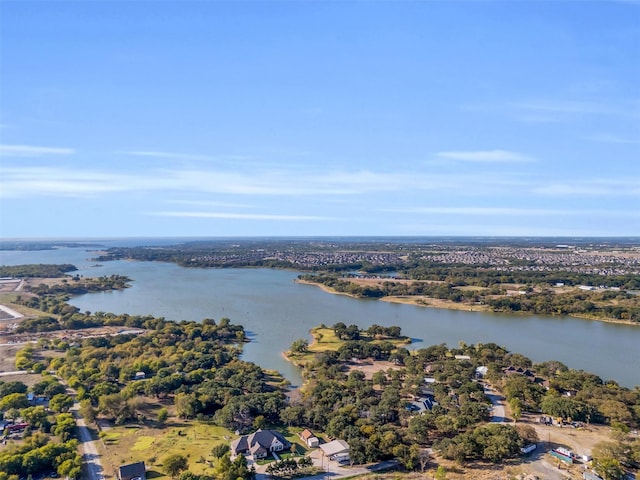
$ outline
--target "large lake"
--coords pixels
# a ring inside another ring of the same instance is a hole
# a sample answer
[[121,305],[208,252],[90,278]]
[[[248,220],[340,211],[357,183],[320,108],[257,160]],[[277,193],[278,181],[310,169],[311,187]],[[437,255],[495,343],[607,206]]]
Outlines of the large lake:
[[0,251],[0,264],[55,263],[74,263],[82,276],[121,274],[133,278],[132,287],[123,291],[87,294],[75,298],[70,302],[82,310],[161,316],[174,320],[196,320],[227,317],[245,327],[252,342],[245,345],[243,357],[266,368],[279,370],[295,385],[300,383],[299,373],[281,355],[297,338],[309,338],[309,330],[318,324],[353,323],[365,328],[372,324],[397,325],[415,340],[410,349],[441,343],[456,346],[461,341],[468,343],[493,342],[526,355],[535,361],[559,360],[571,367],[593,372],[605,379],[613,379],[627,386],[640,385],[640,327],[606,323],[566,317],[524,316],[434,309],[372,300],[362,300],[325,293],[317,287],[295,283],[296,272],[262,269],[189,269],[166,263],[121,261],[107,262],[100,266],[89,260],[91,253],[79,248],[66,248],[55,250],[26,252]]

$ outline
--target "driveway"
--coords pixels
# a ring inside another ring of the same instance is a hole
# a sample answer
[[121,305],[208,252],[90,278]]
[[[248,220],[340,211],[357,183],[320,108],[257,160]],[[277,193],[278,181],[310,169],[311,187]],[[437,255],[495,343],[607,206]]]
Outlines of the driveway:
[[491,422],[496,423],[506,423],[510,421],[506,417],[504,402],[505,398],[501,395],[497,393],[489,386],[485,384],[484,392],[487,397],[490,401],[492,405],[492,415]]
[[66,387],[67,393],[74,398],[74,404],[70,410],[76,421],[76,425],[78,430],[78,437],[82,453],[83,463],[88,480],[104,480],[104,470],[96,446],[96,442],[91,438],[91,433],[79,411],[80,405],[75,399],[77,396],[77,392],[69,386],[64,379],[56,375],[55,377]]
[[91,434],[83,418],[78,412],[79,404],[77,403],[72,407],[71,411],[76,419],[76,424],[78,429],[80,444],[83,454],[83,460],[89,480],[104,480],[103,469],[100,458],[96,448],[95,441],[91,438]]
[[[322,480],[330,478],[335,479],[350,477],[361,475],[377,471],[395,468],[400,463],[396,460],[391,460],[368,465],[360,465],[350,466],[342,465],[334,461],[330,461],[325,457],[323,457],[321,450],[314,450],[309,456],[313,461],[313,465],[323,470],[323,473],[306,477],[300,477],[306,480]],[[272,478],[265,473],[266,466],[257,467],[257,480],[269,480]]]

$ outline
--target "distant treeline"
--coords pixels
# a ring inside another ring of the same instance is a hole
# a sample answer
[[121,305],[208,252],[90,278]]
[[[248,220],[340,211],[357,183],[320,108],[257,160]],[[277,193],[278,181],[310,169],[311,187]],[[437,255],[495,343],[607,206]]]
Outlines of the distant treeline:
[[468,285],[486,287],[503,284],[519,284],[532,285],[544,283],[553,286],[560,282],[568,286],[585,285],[615,287],[628,290],[640,290],[640,276],[631,274],[625,275],[606,275],[589,274],[567,271],[566,266],[557,265],[554,271],[516,270],[500,270],[480,265],[476,266],[448,264],[420,260],[397,266],[398,273],[411,280],[427,280],[448,282],[460,286]]
[[479,304],[488,305],[493,311],[554,315],[576,315],[596,318],[626,320],[635,323],[640,322],[640,297],[620,290],[596,290],[592,291],[582,290],[555,294],[550,288],[537,292],[530,288],[522,295],[506,296],[506,290],[497,283],[486,289],[461,289],[457,287],[468,285],[464,282],[453,283],[444,281],[406,283],[406,282],[385,281],[380,285],[369,285],[363,286],[333,274],[306,274],[298,276],[301,280],[326,286],[340,293],[345,293],[362,298],[380,298],[388,296],[421,296],[451,301],[456,303]]
[[63,277],[69,272],[76,271],[77,267],[71,264],[28,264],[26,265],[0,266],[0,277],[7,277],[30,278],[38,277],[45,278],[56,278]]
[[98,244],[79,242],[62,242],[40,241],[0,241],[0,250],[15,251],[33,251],[52,250],[56,248],[97,248],[102,246]]
[[120,290],[129,287],[130,278],[120,275],[104,276],[87,278],[76,276],[69,280],[65,279],[58,283],[53,285],[41,284],[37,286],[26,287],[25,291],[31,292],[41,296],[66,294],[77,295],[94,292],[113,290]]

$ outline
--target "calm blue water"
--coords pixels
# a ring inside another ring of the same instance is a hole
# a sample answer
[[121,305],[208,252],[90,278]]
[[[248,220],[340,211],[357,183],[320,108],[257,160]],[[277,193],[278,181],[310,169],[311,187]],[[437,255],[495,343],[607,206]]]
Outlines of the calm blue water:
[[298,273],[263,269],[187,269],[169,263],[123,261],[107,262],[98,267],[89,259],[93,254],[83,249],[65,248],[55,250],[26,252],[0,251],[0,264],[55,263],[73,263],[81,270],[77,273],[87,276],[122,274],[133,279],[132,287],[124,291],[89,294],[74,298],[71,303],[82,310],[162,316],[174,320],[196,320],[227,317],[245,327],[252,341],[245,346],[244,358],[266,368],[279,370],[296,385],[300,382],[299,373],[280,355],[297,338],[309,338],[308,333],[311,328],[322,323],[329,325],[339,322],[367,327],[372,324],[399,325],[405,334],[415,339],[412,349],[442,342],[455,347],[461,340],[467,343],[494,342],[538,361],[559,360],[571,367],[591,371],[606,379],[614,379],[627,386],[640,385],[640,328],[565,317],[520,316],[434,309],[326,294],[317,287],[293,283]]

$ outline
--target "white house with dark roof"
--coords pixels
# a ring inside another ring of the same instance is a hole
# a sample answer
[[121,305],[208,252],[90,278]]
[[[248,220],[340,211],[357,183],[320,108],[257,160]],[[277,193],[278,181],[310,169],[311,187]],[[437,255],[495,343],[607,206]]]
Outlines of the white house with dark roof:
[[231,444],[231,452],[233,456],[244,455],[251,455],[255,458],[264,458],[273,452],[278,452],[290,448],[291,444],[286,438],[278,432],[270,430],[258,430],[250,435],[245,435],[235,440]]

